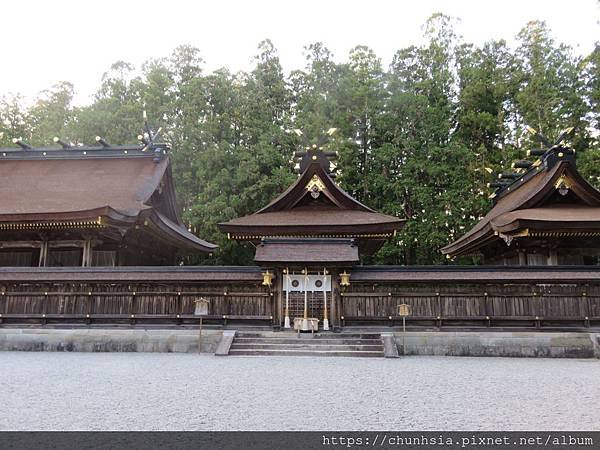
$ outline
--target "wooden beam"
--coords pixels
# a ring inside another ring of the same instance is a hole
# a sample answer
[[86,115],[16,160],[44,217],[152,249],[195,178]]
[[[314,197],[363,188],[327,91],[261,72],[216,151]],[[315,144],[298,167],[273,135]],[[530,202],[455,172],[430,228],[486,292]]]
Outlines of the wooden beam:
[[48,247],[51,248],[63,248],[67,247],[76,248],[82,248],[85,244],[85,240],[80,239],[72,240],[48,240]]
[[43,241],[41,240],[23,240],[21,241],[0,241],[0,249],[30,249],[41,248]]

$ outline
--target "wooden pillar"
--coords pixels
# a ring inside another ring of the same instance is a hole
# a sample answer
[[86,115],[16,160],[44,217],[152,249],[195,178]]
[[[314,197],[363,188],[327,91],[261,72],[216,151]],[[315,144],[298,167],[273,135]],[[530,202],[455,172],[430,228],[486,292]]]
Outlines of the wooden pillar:
[[88,241],[86,240],[83,241],[82,250],[82,254],[81,265],[82,267],[86,267],[88,266],[87,262],[89,258],[88,253]]
[[518,250],[519,265],[524,266],[528,265],[527,264],[527,258],[526,254],[524,250]]
[[39,262],[39,267],[44,267],[47,265],[48,255],[48,241],[44,239],[41,243],[40,247]]
[[589,288],[589,284],[585,284],[584,287],[585,291],[581,293],[581,298],[584,303],[584,307],[586,312],[585,318],[586,316],[585,325],[587,327],[591,326],[590,325],[589,317],[592,315],[592,309],[590,300],[588,296],[587,297],[587,292]]
[[341,327],[341,301],[339,281],[338,276],[338,271],[332,269],[331,274],[331,278],[332,286],[331,295],[330,328],[334,331],[339,331]]
[[[49,299],[48,294],[46,291],[44,294],[41,311],[42,313],[42,324],[45,325],[46,323],[46,315],[48,311],[48,303]],[[47,287],[44,288],[47,289]]]
[[440,290],[440,286],[436,286],[437,310],[437,325],[438,329],[441,328],[442,324],[443,317],[444,307],[441,296],[439,290]]
[[547,261],[547,265],[558,265],[558,259],[557,250],[555,249],[549,249],[548,257]]
[[[135,286],[134,286],[130,296],[129,295],[128,313],[132,318],[133,319],[133,315],[135,314],[135,303],[136,293]],[[132,323],[133,323],[133,321],[132,319]]]
[[82,262],[82,266],[85,267],[90,267],[92,264],[92,243],[91,239],[85,239],[83,243]]
[[282,269],[274,270],[275,277],[275,281],[273,284],[273,288],[272,292],[273,296],[272,308],[273,324],[273,328],[276,330],[280,330],[282,326],[282,313],[281,315],[282,307],[283,278],[284,276]]
[[484,313],[486,317],[486,323],[488,327],[489,327],[491,323],[490,318],[490,310],[491,310],[488,299],[488,295],[487,291],[483,293],[484,300]]
[[181,296],[183,290],[181,285],[178,285],[177,288],[176,312],[177,315],[181,315],[184,314],[183,306],[183,302],[184,300],[182,294]]
[[327,287],[327,274],[328,272],[326,268],[324,268],[323,275],[323,299],[324,303],[323,318],[323,330],[330,330],[329,321],[329,308],[328,303],[331,299],[333,295],[330,295],[328,300],[326,285]]

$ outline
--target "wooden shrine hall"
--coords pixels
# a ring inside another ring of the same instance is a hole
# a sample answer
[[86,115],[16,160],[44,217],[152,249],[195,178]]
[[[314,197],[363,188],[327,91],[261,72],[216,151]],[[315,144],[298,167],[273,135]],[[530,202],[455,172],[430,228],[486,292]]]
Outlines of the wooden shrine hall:
[[0,206],[0,266],[82,266],[173,265],[178,263],[181,255],[196,252],[212,252],[217,246],[200,239],[188,231],[182,222],[176,202],[170,161],[166,145],[113,146],[98,137],[98,146],[75,147],[66,144],[51,148],[33,148],[18,140],[19,148],[0,148],[0,188],[2,195]]
[[404,225],[405,220],[376,212],[355,199],[339,187],[333,180],[330,157],[335,155],[331,152],[324,152],[319,146],[314,145],[295,155],[299,158],[300,176],[287,190],[265,207],[253,214],[219,224],[220,228],[232,239],[253,242],[256,246],[255,262],[262,267],[273,271],[273,275],[279,284],[278,310],[283,310],[285,328],[290,328],[293,319],[295,328],[305,331],[317,329],[319,320],[323,319],[323,329],[329,329],[328,304],[331,304],[332,314],[336,315],[336,303],[327,301],[339,287],[337,282],[347,286],[350,275],[348,271],[359,262],[360,255],[370,255],[376,251]]
[[600,192],[588,183],[579,173],[576,166],[576,156],[573,150],[562,143],[562,138],[545,150],[537,150],[532,153],[540,157],[535,161],[520,161],[512,165],[518,170],[514,173],[500,174],[500,182],[496,183],[497,191],[493,194],[494,206],[485,217],[461,238],[443,248],[442,252],[451,257],[472,254],[482,254],[484,264],[499,265],[598,265],[600,256]]

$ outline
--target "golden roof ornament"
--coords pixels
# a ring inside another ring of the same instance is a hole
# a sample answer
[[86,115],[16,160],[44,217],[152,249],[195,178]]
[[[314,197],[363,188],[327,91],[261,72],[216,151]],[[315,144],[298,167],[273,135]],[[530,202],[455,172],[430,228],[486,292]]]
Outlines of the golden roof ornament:
[[325,186],[322,180],[315,174],[307,184],[306,186],[306,190],[310,192],[311,196],[315,199],[319,197],[320,193],[325,190]]
[[563,196],[567,195],[572,186],[572,184],[568,178],[563,174],[556,180],[555,187],[558,190],[559,194]]

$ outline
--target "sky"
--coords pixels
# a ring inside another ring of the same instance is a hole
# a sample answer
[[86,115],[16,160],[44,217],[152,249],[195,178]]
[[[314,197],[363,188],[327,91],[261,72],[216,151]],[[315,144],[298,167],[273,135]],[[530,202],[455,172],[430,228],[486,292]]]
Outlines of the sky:
[[515,35],[529,20],[545,20],[550,27],[556,40],[572,46],[575,52],[582,55],[589,53],[600,38],[600,2],[596,0],[445,0],[303,0],[295,1],[247,0],[186,0],[99,0],[93,1],[59,0],[10,0],[2,4],[0,94],[22,93],[29,102],[41,91],[60,81],[74,82],[76,93],[75,104],[89,103],[103,75],[114,61],[123,60],[139,66],[147,59],[168,56],[177,45],[188,44],[198,47],[209,71],[225,66],[233,71],[250,69],[260,41],[269,37],[278,50],[285,72],[304,67],[304,46],[321,40],[334,54],[337,60],[344,60],[350,49],[357,45],[366,45],[372,48],[387,67],[397,49],[422,42],[422,25],[432,13],[441,12],[460,19],[456,30],[468,42],[479,44],[491,39],[504,39],[513,45]]

